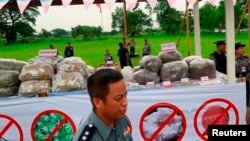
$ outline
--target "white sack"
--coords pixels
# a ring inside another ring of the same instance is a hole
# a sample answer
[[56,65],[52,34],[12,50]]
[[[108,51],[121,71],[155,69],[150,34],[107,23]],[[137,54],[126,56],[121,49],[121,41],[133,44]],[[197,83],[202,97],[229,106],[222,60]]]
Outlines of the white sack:
[[125,66],[121,71],[121,72],[123,76],[125,81],[127,82],[131,82],[133,79],[133,71],[131,66]]
[[18,94],[21,96],[35,96],[39,93],[44,92],[50,92],[51,90],[51,80],[30,80],[22,82],[21,83],[21,84],[19,88]]

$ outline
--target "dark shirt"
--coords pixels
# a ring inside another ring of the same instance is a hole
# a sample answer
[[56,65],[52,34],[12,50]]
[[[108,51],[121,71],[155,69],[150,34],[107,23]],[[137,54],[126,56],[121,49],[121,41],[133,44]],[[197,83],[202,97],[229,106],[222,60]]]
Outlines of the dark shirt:
[[124,47],[122,47],[118,50],[118,54],[121,67],[122,68],[125,66],[127,66],[127,60],[128,50]]
[[248,73],[250,72],[250,66],[248,62],[248,58],[244,56],[240,57],[236,57],[235,60],[236,66],[235,64],[236,69],[235,67],[236,71],[236,77],[248,77]]
[[227,74],[227,58],[225,54],[226,53],[219,53],[216,51],[210,55],[210,59],[214,60],[216,68],[216,70],[222,73]]
[[64,52],[64,57],[67,58],[65,57],[70,57],[74,56],[74,52],[73,47],[67,47],[66,45]]

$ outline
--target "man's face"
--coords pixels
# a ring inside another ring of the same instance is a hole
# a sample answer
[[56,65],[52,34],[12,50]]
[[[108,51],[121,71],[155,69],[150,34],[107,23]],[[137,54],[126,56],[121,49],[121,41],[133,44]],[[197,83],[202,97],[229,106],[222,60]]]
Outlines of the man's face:
[[244,47],[239,47],[236,51],[235,49],[236,54],[241,55],[245,54],[244,53]]
[[106,118],[110,120],[115,120],[123,118],[125,116],[127,109],[128,102],[127,99],[127,93],[126,86],[124,80],[122,80],[112,84],[109,84],[109,92],[106,97],[106,101],[102,101],[99,108],[97,110]]
[[219,49],[221,52],[225,52],[226,50],[226,44],[221,44],[219,45]]

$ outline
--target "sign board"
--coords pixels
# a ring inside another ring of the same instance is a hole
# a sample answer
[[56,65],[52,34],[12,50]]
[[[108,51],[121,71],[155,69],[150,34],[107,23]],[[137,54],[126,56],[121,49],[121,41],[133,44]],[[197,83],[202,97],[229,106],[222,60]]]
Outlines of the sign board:
[[107,61],[106,64],[113,64],[115,62],[111,61]]
[[40,50],[39,52],[39,56],[50,57],[57,56],[57,49],[48,49],[46,50]]
[[176,48],[176,44],[174,43],[168,43],[166,44],[161,44],[161,51],[164,52],[173,52],[177,50]]

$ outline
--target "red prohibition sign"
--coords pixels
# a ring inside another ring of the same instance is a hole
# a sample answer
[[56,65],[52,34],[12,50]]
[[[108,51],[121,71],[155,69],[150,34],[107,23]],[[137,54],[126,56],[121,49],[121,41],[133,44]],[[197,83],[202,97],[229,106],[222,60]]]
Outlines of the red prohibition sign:
[[18,124],[18,122],[13,119],[13,118],[6,115],[4,115],[0,114],[0,118],[3,118],[8,120],[9,121],[5,127],[1,130],[0,131],[0,138],[4,137],[3,136],[8,130],[12,125],[13,124],[16,126],[18,131],[20,135],[20,141],[21,141],[25,140],[22,138],[24,138],[21,126]]
[[52,139],[56,134],[63,126],[64,124],[65,126],[66,122],[69,122],[71,124],[74,134],[76,133],[76,127],[72,119],[66,114],[60,111],[56,110],[48,110],[44,111],[37,115],[33,122],[32,121],[31,132],[31,136],[33,141],[36,141],[37,140],[35,136],[35,131],[36,125],[40,118],[41,118],[46,115],[51,114],[57,114],[63,117],[59,123],[54,125],[55,126],[53,130],[51,130],[51,132],[46,138],[44,141],[51,141]]
[[[155,139],[166,125],[177,115],[181,116],[182,120],[182,124],[183,128],[182,127],[182,132],[179,136],[177,140],[177,141],[181,141],[184,135],[185,135],[186,129],[186,125],[187,125],[185,116],[183,112],[177,107],[176,106],[169,103],[157,103],[151,106],[147,109],[146,110],[141,117],[139,125],[140,129],[140,132],[144,141],[151,141]],[[166,118],[151,136],[150,138],[147,138],[145,135],[143,127],[143,124],[145,117],[149,115],[150,113],[160,107],[164,107],[173,109],[173,113],[172,113],[167,117]]]
[[[214,118],[210,124],[215,125],[221,124],[219,123],[222,119],[224,123],[224,124],[228,124],[228,111],[232,108],[234,112],[236,119],[235,124],[238,125],[239,123],[239,114],[237,109],[234,104],[229,101],[225,99],[219,98],[215,98],[204,102],[199,108],[195,114],[194,119],[194,126],[195,130],[199,137],[203,139],[203,140],[207,140],[206,136],[208,131],[208,127],[203,127],[205,128],[205,131],[203,132],[200,131],[198,127],[198,117],[202,109],[209,104],[214,103],[219,103],[217,102],[223,103],[228,106],[224,108],[219,105],[217,106],[212,106],[212,108],[216,108],[218,112],[215,111],[211,114],[215,114],[214,117]],[[204,126],[204,124],[202,125]]]

